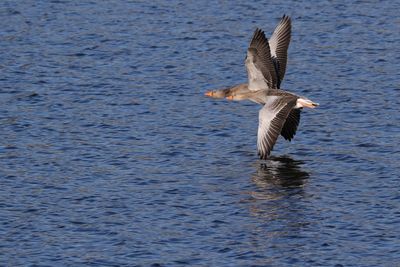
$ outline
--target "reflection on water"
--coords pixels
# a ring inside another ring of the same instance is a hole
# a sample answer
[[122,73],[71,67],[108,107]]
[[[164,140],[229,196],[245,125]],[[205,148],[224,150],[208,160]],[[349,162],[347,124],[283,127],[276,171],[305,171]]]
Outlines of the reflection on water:
[[265,163],[260,164],[257,170],[252,177],[252,181],[261,189],[270,189],[275,187],[280,188],[302,187],[306,181],[309,176],[309,174],[300,167],[302,163],[301,161],[295,160],[287,156],[283,156],[279,157],[272,157]]
[[258,164],[256,172],[252,175],[251,180],[256,186],[255,190],[250,192],[251,198],[250,212],[253,216],[265,218],[269,220],[274,220],[283,216],[289,218],[285,214],[288,210],[292,210],[292,214],[296,214],[303,207],[299,207],[299,200],[303,198],[304,194],[304,185],[306,184],[309,174],[301,168],[302,162],[283,155],[282,157],[271,157],[266,163]]
[[[309,227],[313,220],[307,216],[308,207],[306,203],[308,198],[305,189],[309,176],[307,172],[302,169],[303,162],[296,160],[286,156],[282,157],[272,157],[265,163],[257,165],[255,173],[250,177],[255,186],[250,195],[249,205],[248,206],[249,214],[261,222],[261,226],[254,229],[253,244],[256,244],[254,249],[259,249],[259,244],[265,246],[265,242],[272,247],[281,247],[280,240],[291,239],[295,247],[300,249],[305,244],[296,242],[304,237],[303,231]],[[264,262],[260,262],[260,264],[269,265]]]

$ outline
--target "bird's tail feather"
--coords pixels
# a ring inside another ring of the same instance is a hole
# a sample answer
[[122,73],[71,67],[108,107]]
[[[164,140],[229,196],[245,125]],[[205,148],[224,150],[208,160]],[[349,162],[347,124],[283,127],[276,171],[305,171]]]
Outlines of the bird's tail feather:
[[310,108],[314,108],[318,106],[319,106],[319,104],[312,101],[308,99],[304,98],[300,98],[297,100],[296,107],[296,108],[300,108],[305,107]]

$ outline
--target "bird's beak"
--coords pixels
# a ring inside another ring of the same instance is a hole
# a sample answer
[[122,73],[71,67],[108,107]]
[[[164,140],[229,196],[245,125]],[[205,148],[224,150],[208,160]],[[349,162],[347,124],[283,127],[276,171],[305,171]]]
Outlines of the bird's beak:
[[204,94],[206,95],[204,96],[213,97],[214,92],[212,91],[208,91]]

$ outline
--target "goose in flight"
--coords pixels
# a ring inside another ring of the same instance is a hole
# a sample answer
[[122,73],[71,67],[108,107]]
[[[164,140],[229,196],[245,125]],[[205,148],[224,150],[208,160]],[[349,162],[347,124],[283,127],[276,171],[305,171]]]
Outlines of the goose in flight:
[[[291,17],[284,15],[275,29],[269,41],[270,52],[275,70],[277,79],[277,88],[279,89],[285,74],[287,61],[287,53],[290,41],[291,35]],[[244,92],[248,91],[248,84],[244,83],[222,89],[210,91],[206,91],[205,95],[212,98],[224,98],[236,92]]]
[[[291,18],[284,14],[279,23],[276,27],[268,43],[270,48],[269,52],[271,56],[277,79],[277,88],[279,89],[285,74],[287,62],[287,53],[291,37]],[[291,141],[295,135],[300,119],[300,115],[301,109],[293,109],[290,113],[282,129],[281,134],[286,140]],[[222,89],[205,92],[205,95],[212,98],[224,98],[233,94],[249,92],[248,84],[244,83]]]
[[258,156],[262,159],[267,159],[273,148],[279,135],[280,134],[290,141],[296,132],[300,117],[300,109],[304,107],[310,108],[314,108],[319,105],[308,99],[283,90],[279,89],[280,81],[280,71],[286,67],[286,59],[285,61],[284,68],[280,68],[280,64],[279,60],[274,59],[274,54],[266,37],[263,31],[257,28],[254,33],[253,37],[248,48],[245,63],[248,75],[248,84],[240,89],[227,91],[226,98],[230,100],[243,100],[247,99],[257,103],[263,105],[259,113],[259,123],[257,141]]

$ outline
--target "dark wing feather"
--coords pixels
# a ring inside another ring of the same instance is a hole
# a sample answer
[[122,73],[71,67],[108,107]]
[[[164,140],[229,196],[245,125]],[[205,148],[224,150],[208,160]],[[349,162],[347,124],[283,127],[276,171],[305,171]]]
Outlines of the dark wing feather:
[[269,43],[262,30],[257,28],[254,33],[253,37],[250,43],[248,50],[248,55],[246,59],[246,67],[248,72],[249,80],[249,89],[251,90],[266,89],[271,88],[275,89],[277,85],[277,79],[274,65],[271,56],[270,48]]
[[276,70],[278,73],[278,87],[280,87],[280,83],[283,79],[285,74],[287,62],[287,53],[291,37],[291,20],[289,16],[284,15],[276,28],[273,33],[269,41],[271,51],[271,55],[274,61]]
[[286,140],[291,141],[296,133],[300,121],[300,117],[301,109],[295,109],[291,110],[284,124],[282,129],[281,134]]

